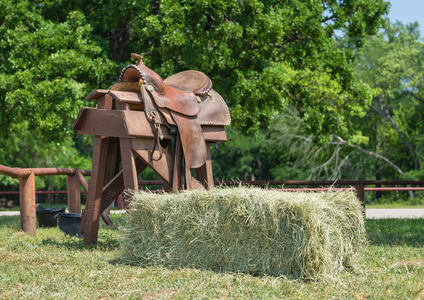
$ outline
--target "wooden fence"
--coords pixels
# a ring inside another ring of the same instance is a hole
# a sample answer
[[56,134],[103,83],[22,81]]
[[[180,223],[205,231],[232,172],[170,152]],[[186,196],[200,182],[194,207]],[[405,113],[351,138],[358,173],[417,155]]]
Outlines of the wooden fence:
[[14,168],[0,165],[0,174],[20,179],[19,180],[20,219],[21,230],[31,235],[36,235],[36,219],[35,176],[63,175],[67,175],[67,186],[68,208],[69,212],[81,213],[81,198],[80,185],[87,193],[88,189],[88,184],[84,177],[85,176],[91,176],[91,171],[65,168],[24,168],[26,169]]

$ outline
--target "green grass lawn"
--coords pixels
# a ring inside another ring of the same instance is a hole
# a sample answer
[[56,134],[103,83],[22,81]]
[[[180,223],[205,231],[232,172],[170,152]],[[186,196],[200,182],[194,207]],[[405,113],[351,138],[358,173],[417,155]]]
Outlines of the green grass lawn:
[[37,237],[31,237],[19,231],[19,217],[0,217],[0,299],[217,299],[326,299],[333,298],[360,299],[391,299],[395,298],[410,299],[424,299],[424,219],[407,220],[403,219],[366,220],[369,243],[361,250],[361,267],[357,273],[345,273],[317,282],[303,282],[268,276],[257,277],[244,274],[220,273],[205,270],[189,269],[169,269],[158,266],[152,267],[129,266],[119,260],[119,224],[123,224],[125,215],[111,215],[116,225],[108,228],[103,226],[99,232],[99,241],[97,245],[87,246],[79,238],[66,236],[58,229],[37,229]]

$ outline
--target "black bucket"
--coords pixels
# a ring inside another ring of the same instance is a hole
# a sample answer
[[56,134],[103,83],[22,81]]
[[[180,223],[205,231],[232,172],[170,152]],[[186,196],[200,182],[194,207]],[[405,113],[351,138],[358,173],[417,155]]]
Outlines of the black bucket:
[[81,214],[75,213],[71,213],[61,212],[56,215],[57,220],[57,224],[60,230],[61,230],[67,234],[73,236],[78,236],[78,237],[82,236],[80,233],[81,218]]
[[65,212],[66,206],[63,207],[45,208],[40,205],[40,206],[37,207],[36,212],[36,216],[38,223],[39,227],[56,227],[57,225],[57,221],[55,217],[58,213]]

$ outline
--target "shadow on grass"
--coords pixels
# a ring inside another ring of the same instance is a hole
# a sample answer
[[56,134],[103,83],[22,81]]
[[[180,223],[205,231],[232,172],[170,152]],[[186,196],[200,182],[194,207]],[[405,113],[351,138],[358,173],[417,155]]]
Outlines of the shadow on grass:
[[[371,245],[403,245],[415,247],[424,247],[424,219],[366,219],[366,226],[367,236]],[[124,223],[124,216],[116,215],[111,215],[112,220],[116,224],[112,227],[107,227],[101,224],[102,230],[100,230],[98,244],[86,246],[81,238],[71,237],[60,238],[54,237],[49,237],[42,240],[42,244],[56,246],[74,250],[95,249],[99,249],[107,251],[114,250],[119,247],[119,243],[117,237],[120,225]],[[20,220],[19,216],[2,216],[0,219],[0,227],[7,227],[13,230],[19,231],[20,225]],[[110,262],[113,263],[123,263],[122,261]]]
[[114,225],[110,227],[105,225],[101,220],[100,229],[98,235],[98,240],[96,244],[92,245],[85,245],[82,237],[72,237],[65,235],[65,238],[47,238],[43,239],[42,244],[65,248],[71,250],[79,250],[94,249],[104,251],[110,251],[115,250],[119,248],[118,233],[120,227],[125,221],[125,215],[110,215]]
[[[116,215],[111,215],[111,218],[115,224],[110,228],[103,224],[100,224],[101,229],[99,232],[97,244],[91,245],[85,245],[82,238],[75,237],[66,235],[57,229],[41,228],[37,228],[38,236],[50,235],[37,243],[40,245],[48,245],[60,248],[63,248],[71,250],[82,250],[93,249],[105,251],[109,251],[117,249],[119,247],[118,236],[119,227],[124,223],[124,216]],[[6,228],[12,232],[20,232],[20,216],[0,216],[0,228]],[[47,230],[43,235],[43,230]]]
[[67,237],[59,239],[53,238],[46,238],[41,241],[41,245],[47,245],[56,247],[60,248],[64,248],[68,250],[81,250],[94,249],[104,251],[109,251],[116,250],[119,246],[117,239],[112,237],[106,237],[99,238],[97,244],[91,245],[85,245],[82,238],[75,237],[71,237],[65,236]]
[[98,238],[97,243],[92,245],[88,245],[84,244],[83,240],[83,236],[78,237],[74,236],[69,236],[65,234],[62,238],[49,237],[42,240],[42,244],[46,245],[50,245],[58,247],[63,247],[69,250],[79,250],[94,249],[104,251],[109,251],[116,250],[119,246],[118,238],[119,234],[119,228],[122,223],[123,218],[119,216],[114,216],[110,218],[114,221],[114,225],[109,227],[104,224],[100,224],[100,229],[98,233]]
[[[146,264],[126,260],[125,258],[114,258],[116,259],[109,260],[108,263],[114,266],[124,265],[136,268],[147,268],[156,267],[161,268],[165,270],[172,271],[178,271],[190,269],[194,270],[212,272],[216,274],[230,274],[237,275],[242,274],[260,278],[267,276],[267,277],[271,277],[278,278],[273,275],[269,275],[264,273],[247,271],[236,270],[232,271],[228,270],[224,270],[220,268],[211,268],[199,265],[186,265],[182,264],[180,265],[158,264],[154,263]],[[292,275],[283,275],[284,278],[292,280],[299,280],[301,275],[297,273]],[[303,282],[307,282],[312,281],[309,279],[302,279]]]
[[369,219],[366,222],[366,230],[368,239],[371,245],[402,245],[414,247],[424,247],[424,219],[381,219],[377,220]]

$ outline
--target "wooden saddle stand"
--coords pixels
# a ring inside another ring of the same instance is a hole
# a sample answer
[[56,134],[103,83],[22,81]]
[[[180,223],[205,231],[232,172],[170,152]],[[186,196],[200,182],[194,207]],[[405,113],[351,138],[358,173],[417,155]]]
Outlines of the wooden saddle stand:
[[[230,124],[231,120],[227,105],[220,95],[212,89],[212,81],[202,72],[192,70],[180,72],[164,80],[156,73],[144,65],[140,55],[132,54],[138,61],[136,65],[128,65],[122,71],[118,82],[108,90],[96,90],[85,98],[97,101],[97,108],[82,108],[73,127],[81,134],[95,135],[91,175],[86,206],[82,213],[81,231],[84,235],[84,243],[93,244],[97,242],[100,216],[117,197],[126,189],[138,191],[138,176],[146,167],[150,167],[164,182],[163,188],[167,191],[175,191],[183,189],[209,188],[213,186],[212,169],[209,144],[227,140],[224,127]],[[191,169],[195,169],[196,179],[192,176]]]

